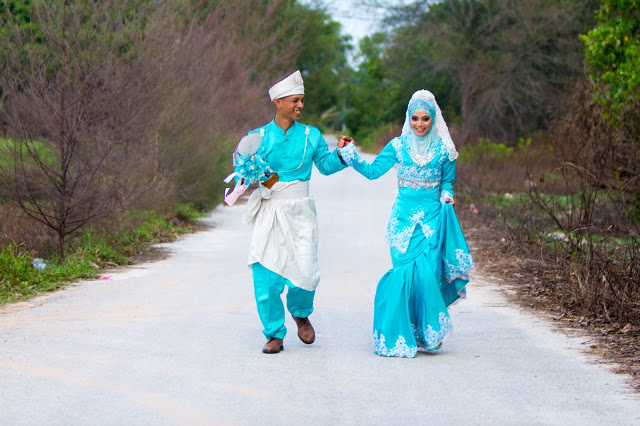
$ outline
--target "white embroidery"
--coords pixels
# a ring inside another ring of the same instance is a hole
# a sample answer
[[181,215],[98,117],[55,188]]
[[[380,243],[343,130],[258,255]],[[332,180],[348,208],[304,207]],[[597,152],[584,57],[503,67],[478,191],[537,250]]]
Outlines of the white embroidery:
[[400,357],[411,358],[417,356],[417,347],[412,348],[407,345],[404,336],[399,336],[394,347],[390,349],[386,346],[385,337],[381,333],[379,337],[376,329],[373,334],[373,340],[374,352],[379,355],[390,357]]
[[353,144],[350,144],[342,148],[338,148],[339,151],[343,160],[348,166],[352,166],[356,163],[362,163],[364,160],[360,157]]
[[407,221],[400,222],[399,216],[392,216],[388,222],[385,238],[391,247],[395,248],[402,253],[406,253],[416,226],[420,225],[425,236],[428,239],[434,236],[436,231],[430,222],[424,220],[425,216],[425,212],[421,210],[418,207],[413,209]]
[[392,217],[388,223],[386,232],[385,237],[390,246],[395,248],[404,254],[408,248],[411,237],[413,233],[415,227],[415,223],[410,223],[409,225],[402,229],[399,228],[399,222],[397,217]]
[[441,204],[445,204],[446,199],[448,198],[452,200],[454,200],[453,192],[452,194],[450,191],[444,190],[442,192],[441,190],[440,200]]
[[415,189],[424,188],[428,190],[438,188],[441,182],[431,181],[426,181],[422,182],[418,181],[408,180],[402,178],[398,178],[398,188],[409,187]]
[[425,345],[428,350],[434,348],[440,344],[448,334],[452,331],[453,327],[452,322],[449,316],[443,312],[439,312],[439,321],[440,329],[437,331],[433,329],[431,325],[428,325],[426,330],[424,330],[423,334],[423,338],[421,342]]
[[424,211],[420,211],[411,215],[410,220],[411,222],[416,223],[421,222],[425,215]]
[[[434,330],[432,326],[428,325],[426,329],[421,332],[415,324],[411,324],[412,331],[418,345],[428,350],[434,349],[440,345],[446,336],[452,331],[453,327],[450,317],[444,312],[440,312],[438,316],[439,326],[439,331]],[[387,347],[385,336],[374,329],[373,336],[373,342],[374,352],[379,355],[391,357],[416,357],[419,346],[411,347],[407,345],[406,340],[404,336],[399,336],[393,348]]]
[[403,147],[402,139],[399,137],[395,137],[391,142],[391,143],[395,150],[396,154],[397,161],[400,162],[402,157],[401,158],[402,145]]
[[422,225],[422,230],[427,240],[431,238],[435,233],[436,231],[433,229],[431,227],[428,223],[426,223]]
[[[424,159],[418,159],[414,153],[412,156],[412,149],[406,137],[399,137],[392,140],[392,144],[396,151],[396,165],[399,187],[409,187],[415,189],[423,188],[430,189],[436,188],[441,184],[442,166],[447,155],[443,147],[433,153],[434,157],[425,162]],[[437,156],[438,161],[431,161]]]
[[414,163],[421,167],[426,165],[432,161],[436,154],[436,150],[432,150],[427,153],[427,155],[422,155],[417,153],[412,145],[408,150],[409,155]]
[[466,278],[468,274],[474,267],[474,263],[471,254],[465,252],[461,249],[455,249],[456,257],[456,262],[454,263],[449,262],[446,258],[444,261],[445,273],[445,278],[450,282],[456,279],[461,278]]

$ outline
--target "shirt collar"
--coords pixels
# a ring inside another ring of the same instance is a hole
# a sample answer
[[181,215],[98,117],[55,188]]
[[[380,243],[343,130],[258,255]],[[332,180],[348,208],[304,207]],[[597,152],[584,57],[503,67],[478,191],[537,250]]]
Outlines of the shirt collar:
[[[270,130],[275,133],[276,136],[283,138],[285,134],[284,130],[278,126],[275,122],[275,118],[272,120],[270,124]],[[297,131],[298,127],[301,126],[297,121],[294,121],[294,123],[292,127],[287,130],[287,132]]]

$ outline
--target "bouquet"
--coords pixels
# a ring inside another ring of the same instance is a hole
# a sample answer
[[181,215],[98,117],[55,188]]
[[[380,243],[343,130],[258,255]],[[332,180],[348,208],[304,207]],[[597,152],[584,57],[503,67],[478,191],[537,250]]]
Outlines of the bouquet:
[[277,179],[277,175],[267,164],[262,154],[258,151],[262,143],[262,137],[257,133],[252,133],[242,138],[235,149],[233,157],[234,172],[225,178],[224,182],[229,183],[231,179],[235,179],[235,186],[232,192],[229,193],[230,188],[226,188],[224,200],[228,205],[233,205],[240,195],[244,193],[249,186],[256,182],[265,182]]

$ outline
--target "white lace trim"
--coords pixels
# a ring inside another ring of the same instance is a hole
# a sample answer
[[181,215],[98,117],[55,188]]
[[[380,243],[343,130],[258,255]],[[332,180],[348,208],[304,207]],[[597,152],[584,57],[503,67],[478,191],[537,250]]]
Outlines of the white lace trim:
[[[453,329],[452,321],[446,312],[440,312],[438,317],[440,328],[437,332],[432,326],[428,325],[426,329],[421,332],[414,324],[411,324],[412,331],[418,345],[423,346],[428,350],[436,348]],[[389,348],[386,343],[386,339],[383,334],[379,334],[377,330],[373,331],[373,342],[374,352],[379,355],[390,357],[414,357],[417,355],[418,347],[411,347],[407,345],[405,336],[399,336],[393,348]]]
[[453,328],[452,322],[449,316],[443,312],[439,312],[439,320],[440,330],[437,331],[433,329],[431,325],[428,325],[427,329],[423,333],[423,341],[419,342],[424,344],[428,350],[436,347],[444,340],[445,336],[451,332]]
[[386,344],[385,337],[381,333],[379,337],[377,330],[373,332],[374,352],[379,355],[390,357],[398,357],[411,358],[417,356],[417,347],[411,349],[406,343],[404,336],[399,336],[393,349],[389,349]]
[[442,145],[436,153],[438,160],[434,162],[433,159],[426,164],[417,164],[415,160],[411,155],[411,145],[408,137],[400,137],[393,139],[391,143],[396,152],[396,165],[399,188],[408,187],[415,189],[423,188],[430,189],[439,187],[441,183],[442,170],[442,166],[447,159],[447,152]]
[[444,205],[447,198],[454,200],[454,196],[453,193],[447,190],[442,190],[440,196],[440,203]]
[[418,181],[403,179],[399,177],[398,180],[398,188],[408,187],[414,189],[424,188],[428,190],[431,189],[437,188],[441,185],[439,181]]
[[444,259],[445,277],[449,283],[452,281],[459,278],[468,278],[468,273],[474,269],[474,263],[471,254],[465,252],[461,249],[455,249],[456,257],[456,263],[451,263]]
[[390,246],[395,248],[404,254],[408,248],[411,236],[412,236],[416,224],[412,222],[403,229],[399,229],[399,222],[397,217],[393,217],[388,221],[385,237]]
[[398,217],[391,217],[387,225],[387,229],[384,237],[391,247],[395,248],[402,253],[406,253],[416,226],[420,225],[424,234],[427,239],[431,238],[436,232],[436,231],[429,223],[424,221],[425,213],[424,211],[418,211],[411,214],[409,220],[403,228],[400,227],[400,223]]
[[354,144],[349,144],[342,148],[337,148],[344,162],[349,166],[353,166],[354,163],[360,163],[364,161],[359,155]]

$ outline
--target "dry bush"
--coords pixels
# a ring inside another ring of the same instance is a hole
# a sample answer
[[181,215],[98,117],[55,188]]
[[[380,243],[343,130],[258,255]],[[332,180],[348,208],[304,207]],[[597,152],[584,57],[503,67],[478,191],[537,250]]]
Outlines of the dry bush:
[[[13,159],[13,169],[3,171],[3,180],[9,184],[9,201],[20,206],[27,215],[53,229],[58,235],[59,255],[63,259],[67,236],[99,217],[116,212],[143,193],[165,194],[165,187],[152,179],[154,171],[147,160],[159,113],[163,106],[165,76],[160,66],[172,53],[153,49],[143,35],[143,19],[129,19],[133,10],[130,4],[112,0],[97,2],[63,3],[61,8],[49,3],[35,2],[31,10],[35,29],[28,31],[11,16],[7,7],[5,17],[7,36],[1,43],[3,53],[0,65],[0,84],[6,97],[0,112],[10,141],[3,145],[5,155]],[[135,183],[135,190],[119,191],[118,180],[127,180]]]
[[89,223],[97,224],[128,209],[139,207],[157,207],[176,200],[195,201],[206,208],[219,200],[225,168],[219,165],[230,157],[230,142],[270,118],[271,108],[266,91],[272,76],[292,67],[296,51],[296,43],[286,36],[287,26],[276,19],[285,4],[281,1],[238,0],[150,3],[142,5],[127,1],[108,0],[65,3],[60,8],[48,2],[34,2],[32,17],[34,24],[26,30],[7,8],[3,17],[7,36],[0,41],[0,83],[3,98],[0,107],[0,122],[7,142],[0,147],[11,162],[2,161],[0,196],[57,233],[59,250],[63,259],[66,237]]
[[[628,108],[626,122],[614,127],[603,117],[605,112],[602,106],[593,101],[593,88],[585,81],[577,83],[566,109],[567,113],[554,124],[553,151],[557,165],[543,173],[529,173],[530,183],[527,196],[521,195],[516,201],[494,196],[482,204],[483,213],[500,218],[507,232],[501,247],[506,258],[523,258],[518,264],[519,271],[532,278],[536,294],[544,293],[558,303],[568,315],[580,316],[617,332],[627,324],[640,325],[640,241],[637,231],[638,211],[638,163],[629,159],[637,155],[639,106]],[[485,176],[493,174],[505,177],[505,169],[493,165],[479,176]],[[486,193],[473,192],[473,196],[481,199]],[[520,163],[521,173],[526,170],[525,164]],[[472,169],[461,174],[473,174]]]
[[360,141],[355,142],[359,145],[366,151],[374,152],[378,153],[394,138],[400,135],[402,130],[402,125],[397,123],[390,123],[378,127],[372,134]]
[[533,138],[526,140],[522,139],[516,144],[498,143],[482,138],[456,145],[459,152],[459,159],[457,163],[457,182],[475,189],[501,195],[527,191],[539,183],[533,180],[533,176],[557,165],[558,161],[554,155],[551,147],[547,141],[547,134],[541,133]]
[[572,308],[603,317],[611,323],[640,325],[640,237],[639,233],[640,207],[640,119],[640,102],[629,105],[624,118],[616,123],[608,119],[604,107],[594,101],[594,87],[590,81],[577,82],[565,116],[556,123],[555,145],[563,160],[560,168],[565,184],[565,190],[561,197],[545,199],[535,192],[533,199],[550,217],[558,229],[566,235],[566,242],[559,245],[566,255],[566,263],[571,272],[568,290],[572,296],[567,304]]
[[[265,2],[254,0],[229,1],[218,1],[215,7],[207,9],[208,1],[197,1],[184,8],[168,4],[164,6],[167,17],[181,13],[185,21],[173,21],[156,29],[161,32],[155,36],[177,41],[179,46],[174,59],[176,79],[172,112],[168,113],[160,132],[160,140],[163,157],[162,166],[165,173],[174,173],[180,199],[199,202],[202,206],[209,206],[220,201],[221,186],[220,181],[228,171],[232,144],[248,131],[266,122],[273,116],[273,106],[269,101],[267,90],[275,76],[292,69],[297,49],[294,34],[287,34],[287,26],[273,27],[285,5],[283,1]],[[208,15],[201,17],[202,9],[208,10]]]
[[29,252],[34,257],[43,257],[57,248],[57,238],[54,232],[50,228],[43,224],[34,220],[28,216],[19,207],[8,205],[0,205],[0,247],[2,247],[14,244],[19,244],[24,250]]
[[[564,109],[566,114],[556,121],[550,136],[553,142],[552,146],[534,142],[527,150],[509,150],[507,146],[485,143],[459,146],[458,182],[461,187],[458,193],[466,203],[474,202],[492,225],[505,230],[504,239],[495,241],[505,259],[519,259],[515,267],[523,278],[527,276],[535,294],[543,293],[555,300],[568,314],[588,318],[596,323],[606,323],[613,330],[621,329],[627,324],[640,325],[640,241],[638,234],[640,173],[639,153],[640,102],[629,106],[623,120],[613,124],[606,118],[604,106],[594,102],[593,87],[585,80],[577,83]],[[514,265],[503,265],[504,270],[513,273]],[[513,198],[504,197],[506,192],[513,193]]]

